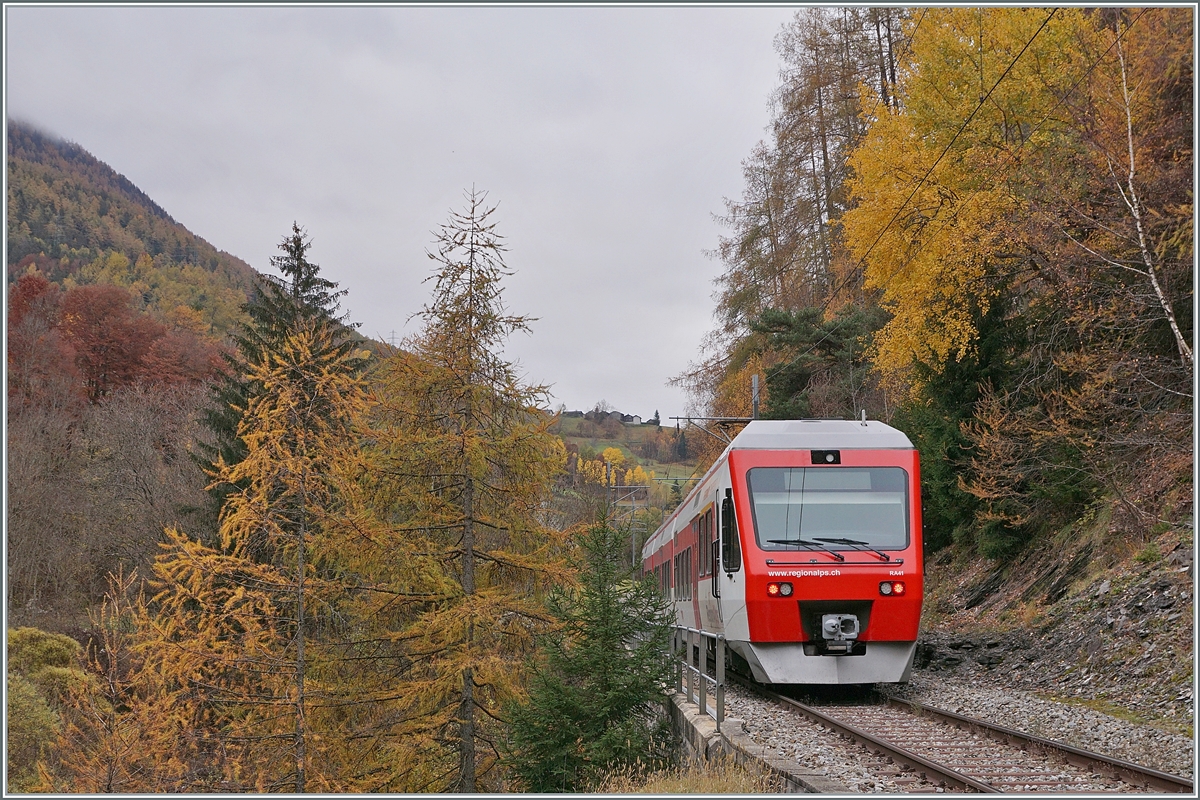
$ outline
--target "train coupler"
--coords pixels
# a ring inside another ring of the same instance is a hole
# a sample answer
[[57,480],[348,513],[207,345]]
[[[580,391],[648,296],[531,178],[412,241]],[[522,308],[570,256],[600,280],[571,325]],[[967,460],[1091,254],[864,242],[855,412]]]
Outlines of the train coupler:
[[821,619],[821,630],[824,641],[824,650],[826,654],[836,655],[843,654],[850,654],[857,643],[857,639],[860,629],[858,617],[852,614],[824,614]]

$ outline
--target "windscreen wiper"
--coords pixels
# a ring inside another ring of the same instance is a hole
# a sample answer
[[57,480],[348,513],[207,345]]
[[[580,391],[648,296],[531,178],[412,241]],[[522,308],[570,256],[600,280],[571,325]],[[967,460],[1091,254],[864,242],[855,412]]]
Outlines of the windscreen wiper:
[[813,537],[819,542],[825,542],[843,544],[857,547],[858,549],[871,552],[877,555],[884,561],[892,561],[891,556],[870,546],[868,542],[845,538],[831,538]]
[[812,548],[817,548],[827,553],[838,561],[843,561],[846,559],[841,554],[831,548],[819,543],[819,541],[811,541],[803,539],[768,539],[768,543],[791,545],[791,544],[802,545]]

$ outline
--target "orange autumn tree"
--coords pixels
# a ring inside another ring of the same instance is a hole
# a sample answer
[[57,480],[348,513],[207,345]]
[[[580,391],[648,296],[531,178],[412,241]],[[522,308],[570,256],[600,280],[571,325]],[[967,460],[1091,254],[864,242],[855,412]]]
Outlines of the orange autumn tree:
[[246,409],[238,433],[247,445],[247,456],[235,466],[220,465],[218,480],[241,487],[229,496],[221,514],[220,547],[210,547],[177,530],[169,530],[165,551],[154,565],[151,629],[141,647],[146,666],[172,685],[189,713],[181,735],[198,741],[208,761],[191,778],[190,789],[257,791],[334,791],[354,788],[343,767],[335,708],[351,688],[324,679],[336,658],[343,631],[338,610],[345,589],[337,579],[332,539],[324,534],[338,513],[337,461],[347,452],[354,418],[360,413],[365,394],[357,371],[360,355],[342,350],[334,326],[317,322],[299,325],[276,352],[267,351],[247,376],[263,388]]
[[361,486],[345,548],[380,590],[364,593],[356,618],[374,621],[373,640],[381,642],[374,662],[390,670],[390,699],[377,707],[370,740],[373,788],[388,791],[480,791],[501,789],[496,750],[502,703],[521,693],[522,671],[536,632],[547,624],[541,598],[549,582],[562,575],[561,535],[548,527],[546,502],[565,454],[549,430],[545,388],[525,384],[501,353],[509,335],[527,329],[527,318],[507,314],[501,298],[505,248],[482,193],[471,191],[464,212],[454,214],[438,233],[433,298],[423,311],[424,329],[378,371]]
[[850,160],[854,176],[849,185],[856,204],[841,220],[846,243],[855,261],[865,270],[865,286],[882,292],[882,304],[893,316],[877,338],[876,364],[889,378],[905,377],[913,359],[935,364],[962,354],[974,342],[973,302],[986,307],[997,295],[998,273],[1008,273],[1021,258],[1028,199],[1014,181],[1025,156],[1060,143],[1065,122],[1056,110],[1057,98],[1077,80],[1083,68],[1074,35],[1081,18],[1078,10],[930,8],[911,42],[911,58],[901,66],[897,108],[883,108]]
[[93,635],[87,648],[75,660],[80,667],[65,673],[59,706],[61,731],[49,757],[40,766],[37,783],[30,788],[38,792],[135,793],[178,792],[196,788],[192,775],[199,755],[194,739],[185,733],[189,715],[186,705],[156,670],[146,668],[137,648],[139,628],[146,623],[144,598],[136,592],[137,574],[111,573],[104,601],[91,615]]
[[892,385],[911,389],[910,408],[935,407],[956,391],[973,409],[957,428],[969,453],[958,484],[973,496],[975,541],[987,556],[1009,555],[1044,528],[1053,528],[1105,493],[1117,499],[1138,525],[1157,523],[1156,499],[1190,466],[1192,206],[1192,24],[1184,9],[953,9],[927,9],[899,74],[896,107],[878,117],[851,158],[853,207],[843,218],[844,241],[892,317],[876,338],[875,364]]

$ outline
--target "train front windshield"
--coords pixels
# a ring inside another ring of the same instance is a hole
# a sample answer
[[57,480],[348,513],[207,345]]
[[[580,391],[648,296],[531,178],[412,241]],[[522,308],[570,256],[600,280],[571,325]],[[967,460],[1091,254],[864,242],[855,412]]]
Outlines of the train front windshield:
[[898,467],[820,467],[816,468],[756,467],[748,471],[748,482],[757,541],[762,550],[787,551],[819,549],[855,549],[862,546],[902,550],[908,543],[907,474]]

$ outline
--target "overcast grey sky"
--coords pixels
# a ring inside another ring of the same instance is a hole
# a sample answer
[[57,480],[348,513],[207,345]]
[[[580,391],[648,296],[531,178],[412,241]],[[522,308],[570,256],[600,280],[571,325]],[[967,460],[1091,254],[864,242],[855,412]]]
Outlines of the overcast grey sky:
[[702,337],[712,327],[713,289],[721,264],[705,255],[724,231],[712,217],[743,190],[740,163],[764,134],[779,66],[772,39],[798,6],[720,7],[9,7],[5,8],[7,114],[77,143],[127,177],[190,230],[262,271],[294,219],[313,236],[312,259],[349,293],[342,303],[367,336],[402,338],[417,326],[410,318],[428,300],[432,232],[463,204],[463,191],[473,185],[488,192],[508,245],[505,299],[510,312],[535,317],[530,336],[518,335],[507,348],[530,382],[551,384],[555,402],[583,411],[602,399],[628,414],[683,414],[685,396],[666,382],[698,357]]

